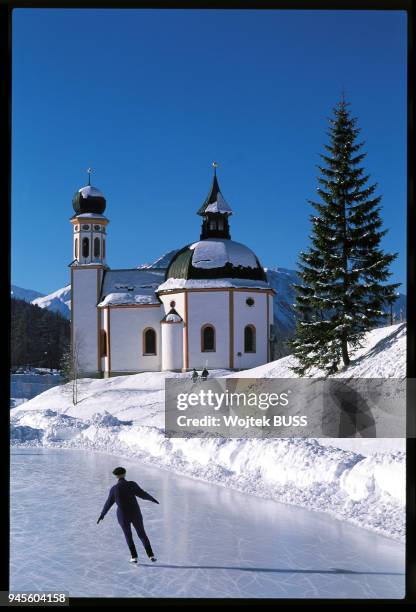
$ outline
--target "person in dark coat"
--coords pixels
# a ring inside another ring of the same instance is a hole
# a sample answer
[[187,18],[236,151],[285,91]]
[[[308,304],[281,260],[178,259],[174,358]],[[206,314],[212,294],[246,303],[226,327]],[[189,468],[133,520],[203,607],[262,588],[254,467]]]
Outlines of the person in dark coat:
[[126,471],[124,467],[118,467],[113,470],[113,474],[117,477],[118,481],[110,490],[108,498],[98,519],[97,524],[101,521],[115,502],[117,506],[117,519],[123,531],[126,541],[131,553],[131,558],[130,562],[137,563],[137,551],[133,539],[131,525],[133,525],[142,543],[149,558],[152,562],[156,561],[150,542],[144,528],[143,520],[140,508],[138,503],[136,497],[153,502],[157,504],[159,503],[156,499],[139,487],[137,483],[133,481],[128,481],[125,479]]
[[202,372],[201,375],[202,380],[207,380],[209,373],[206,367],[205,367]]
[[194,368],[192,372],[192,373],[191,377],[193,382],[195,383],[198,379],[199,376],[198,373],[195,368]]

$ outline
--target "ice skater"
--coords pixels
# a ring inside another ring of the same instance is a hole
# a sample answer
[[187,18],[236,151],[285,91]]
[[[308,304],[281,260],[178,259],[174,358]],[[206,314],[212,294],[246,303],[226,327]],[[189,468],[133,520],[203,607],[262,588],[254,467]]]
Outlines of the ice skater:
[[148,493],[141,489],[137,483],[133,481],[128,481],[125,479],[126,469],[122,467],[118,467],[112,470],[118,481],[110,490],[108,498],[98,519],[97,524],[103,519],[110,508],[116,503],[117,507],[117,519],[122,529],[131,554],[130,563],[137,563],[137,551],[133,539],[131,525],[133,525],[144,547],[148,557],[153,562],[158,561],[155,557],[149,540],[144,528],[143,520],[140,508],[138,503],[136,497],[159,504],[157,500]]

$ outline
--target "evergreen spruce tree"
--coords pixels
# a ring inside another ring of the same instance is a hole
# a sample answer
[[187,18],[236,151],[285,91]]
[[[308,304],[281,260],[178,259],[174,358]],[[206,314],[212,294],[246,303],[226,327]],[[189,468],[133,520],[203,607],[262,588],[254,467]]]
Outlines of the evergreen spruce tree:
[[296,306],[299,318],[291,347],[300,364],[292,369],[298,374],[305,375],[314,365],[330,374],[336,372],[342,362],[347,367],[350,362],[350,352],[359,346],[365,333],[379,324],[380,318],[386,316],[383,307],[391,301],[399,284],[390,284],[386,282],[390,276],[389,266],[398,254],[384,254],[380,243],[387,230],[381,230],[380,206],[381,196],[375,196],[377,184],[367,185],[369,178],[361,164],[367,154],[362,151],[363,143],[357,140],[360,130],[357,126],[357,120],[350,115],[348,104],[343,97],[334,109],[334,116],[330,119],[329,144],[325,145],[326,153],[320,155],[324,165],[318,166],[320,173],[317,191],[321,202],[310,201],[317,213],[311,216],[312,227],[311,244],[308,250],[300,254],[299,262],[301,283],[295,286],[297,291]]

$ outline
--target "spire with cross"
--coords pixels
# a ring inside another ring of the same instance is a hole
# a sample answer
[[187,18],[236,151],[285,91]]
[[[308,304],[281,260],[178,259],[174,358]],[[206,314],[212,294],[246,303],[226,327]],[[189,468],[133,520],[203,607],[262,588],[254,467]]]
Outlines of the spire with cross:
[[87,170],[88,176],[88,184],[90,187],[91,183],[91,175],[93,171],[93,170],[90,166]]

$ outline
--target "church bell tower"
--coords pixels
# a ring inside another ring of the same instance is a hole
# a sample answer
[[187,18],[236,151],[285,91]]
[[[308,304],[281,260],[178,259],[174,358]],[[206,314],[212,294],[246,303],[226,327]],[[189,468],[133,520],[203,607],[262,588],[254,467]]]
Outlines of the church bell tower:
[[107,200],[99,189],[91,185],[91,169],[88,168],[88,184],[77,191],[72,202],[75,213],[70,220],[73,227],[73,260],[70,265],[71,275],[71,341],[73,360],[80,376],[97,377],[102,375],[101,361],[100,332],[102,325],[100,309],[96,307],[100,297],[103,275],[106,268],[106,229],[109,221],[104,215]]

